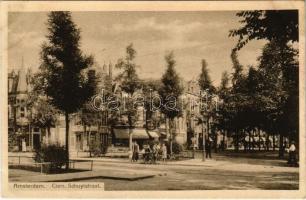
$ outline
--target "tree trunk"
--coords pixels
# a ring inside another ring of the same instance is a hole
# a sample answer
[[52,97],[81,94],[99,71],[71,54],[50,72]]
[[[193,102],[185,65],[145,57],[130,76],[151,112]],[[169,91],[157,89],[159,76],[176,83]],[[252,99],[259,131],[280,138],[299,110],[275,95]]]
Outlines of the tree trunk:
[[217,144],[218,140],[217,142],[218,136],[218,135],[214,127],[213,133],[214,131],[215,139],[214,143],[215,149],[215,153],[219,152],[218,151],[218,142]]
[[133,154],[132,150],[133,146],[132,141],[133,143],[132,139],[133,140],[132,132],[133,126],[132,118],[131,114],[128,114],[128,120],[129,128],[128,126],[129,130],[129,158],[131,162],[132,160],[132,154]]
[[246,132],[244,128],[243,133],[244,139],[243,140],[244,148],[244,152],[246,152],[248,148],[248,145],[246,139],[245,141],[246,133],[245,135]]
[[255,130],[253,130],[252,133],[252,148],[253,152],[255,148],[255,139],[254,134],[255,136]]
[[202,161],[205,161],[205,141],[206,143],[205,138],[206,140],[205,135],[206,135],[204,129],[204,122],[203,120],[202,127],[202,139],[203,153]]
[[239,141],[238,137],[239,138],[238,134],[238,130],[235,131],[235,137],[236,135],[235,140],[235,152],[238,152],[239,150],[239,143],[238,139]]
[[174,125],[173,127],[174,123],[173,125],[173,119],[170,119],[169,124],[170,139],[170,153],[172,156],[173,152],[173,131]]
[[261,132],[262,131],[258,130],[258,136],[259,134],[258,141],[259,139],[258,143],[259,151],[261,151]]
[[249,131],[249,135],[248,148],[249,152],[251,152],[251,135],[252,137],[251,131]]
[[88,156],[92,157],[92,149],[93,145],[91,139],[91,126],[89,126],[88,131],[88,139],[89,153],[90,155]]
[[132,133],[132,128],[130,125],[129,130],[129,158],[131,162],[132,160],[132,153],[133,155],[132,148],[133,148],[132,145],[132,138],[133,140]]
[[275,151],[275,145],[276,147],[275,138],[275,133],[273,131],[273,151]]
[[269,135],[267,132],[266,135],[267,133],[266,138],[266,145],[265,143],[266,146],[266,150],[269,151],[270,139],[269,141],[270,137],[269,139]]
[[[83,149],[81,150],[87,150],[88,142],[87,131],[87,127],[84,123],[83,129],[84,127],[84,131],[83,135],[82,133],[83,137],[81,137],[81,139]],[[84,141],[86,140],[86,147],[83,146],[84,145]]]
[[222,151],[226,150],[225,149],[225,139],[226,131],[224,129],[223,134],[223,143],[221,149],[222,147]]
[[51,136],[51,133],[49,125],[47,128],[47,134],[46,132],[47,138],[47,143],[46,141],[47,145],[49,145],[49,139],[50,141],[49,136]]
[[279,158],[284,158],[284,152],[283,139],[284,139],[282,134],[280,134],[279,147]]
[[66,155],[67,160],[66,165],[66,170],[70,169],[69,168],[69,116],[68,112],[65,112],[65,118],[66,128],[65,139]]

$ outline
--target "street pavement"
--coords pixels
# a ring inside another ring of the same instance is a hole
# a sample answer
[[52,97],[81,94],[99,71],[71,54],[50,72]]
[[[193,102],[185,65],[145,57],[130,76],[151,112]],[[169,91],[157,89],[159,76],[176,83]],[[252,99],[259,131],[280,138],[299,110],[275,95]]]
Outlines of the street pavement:
[[[199,190],[222,189],[260,189],[283,190],[291,190],[298,189],[299,177],[299,168],[288,167],[285,160],[273,159],[258,159],[242,158],[238,157],[232,158],[213,155],[216,158],[202,162],[201,158],[175,161],[170,161],[166,163],[153,164],[131,163],[126,159],[96,158],[77,158],[81,160],[94,160],[93,172],[81,172],[67,174],[53,175],[53,177],[60,176],[62,181],[66,177],[67,180],[79,177],[78,181],[104,182],[106,190]],[[40,176],[40,181],[49,181],[45,177],[50,175],[41,175],[35,172],[28,173],[22,172],[23,170],[10,169],[10,181],[16,181],[20,180],[27,181],[33,180],[33,175]],[[146,174],[152,176],[142,179],[128,180],[120,177],[132,175]],[[88,169],[89,162],[82,162],[74,164],[76,169]],[[110,174],[117,174],[117,179],[112,178]],[[102,176],[104,174],[110,177]],[[89,177],[86,178],[86,173]]]

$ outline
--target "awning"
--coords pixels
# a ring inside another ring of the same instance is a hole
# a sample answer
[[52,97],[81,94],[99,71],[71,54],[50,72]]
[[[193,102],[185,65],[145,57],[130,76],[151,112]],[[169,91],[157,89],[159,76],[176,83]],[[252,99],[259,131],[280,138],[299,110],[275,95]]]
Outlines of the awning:
[[132,135],[133,139],[149,139],[149,136],[146,130],[144,129],[132,129]]
[[[145,129],[132,129],[132,138],[135,139],[149,139],[149,136]],[[118,139],[129,139],[129,129],[113,129],[114,131],[115,137]]]
[[153,138],[159,138],[159,134],[157,132],[153,131],[148,131],[149,135]]
[[116,139],[129,139],[129,129],[113,129]]

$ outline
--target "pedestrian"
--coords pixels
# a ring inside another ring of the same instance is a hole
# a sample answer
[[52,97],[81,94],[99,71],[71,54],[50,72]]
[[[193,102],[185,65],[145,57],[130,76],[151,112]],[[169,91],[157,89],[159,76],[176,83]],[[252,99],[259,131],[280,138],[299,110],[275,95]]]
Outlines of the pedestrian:
[[132,143],[132,148],[130,152],[131,158],[131,162],[134,162],[135,158],[134,160],[134,154],[135,142]]
[[138,161],[139,155],[139,146],[136,141],[135,141],[133,145],[133,161],[136,162]]
[[162,159],[164,163],[166,162],[167,158],[167,148],[165,144],[163,142],[162,147]]
[[151,154],[151,150],[149,145],[145,145],[144,148],[145,151],[143,152],[145,152],[143,157],[144,161],[145,164],[149,162],[150,160]]
[[154,144],[152,150],[153,148],[153,163],[156,164],[157,159],[159,150],[157,144]]
[[206,158],[210,157],[209,158],[211,159],[212,158],[211,153],[211,152],[212,138],[211,140],[210,136],[206,141],[205,150],[206,148]]
[[287,163],[291,166],[298,166],[296,156],[296,150],[295,143],[296,142],[292,141],[288,150],[289,156],[288,162]]

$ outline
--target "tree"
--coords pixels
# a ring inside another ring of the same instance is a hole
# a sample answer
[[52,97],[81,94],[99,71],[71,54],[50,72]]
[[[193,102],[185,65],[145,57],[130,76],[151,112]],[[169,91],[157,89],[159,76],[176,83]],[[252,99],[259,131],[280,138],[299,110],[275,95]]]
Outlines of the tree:
[[232,74],[232,87],[229,94],[229,97],[226,109],[227,109],[228,114],[231,126],[232,126],[231,130],[235,135],[235,150],[238,151],[239,149],[239,143],[241,136],[241,131],[245,126],[245,121],[246,119],[244,114],[245,104],[246,102],[247,104],[246,87],[246,78],[242,72],[243,72],[243,67],[239,62],[236,51],[232,51],[231,56],[234,71]]
[[[288,45],[283,46],[275,41],[271,41],[263,47],[263,52],[259,59],[259,70],[261,77],[261,85],[259,92],[262,98],[261,103],[265,108],[265,121],[270,124],[266,124],[265,128],[272,130],[281,136],[280,147],[283,145],[283,136],[288,136],[292,140],[299,141],[299,116],[299,111],[298,104],[299,106],[298,89],[298,63],[297,59],[298,51]],[[283,158],[283,150],[281,147],[280,149],[279,156]]]
[[259,59],[259,75],[261,88],[259,86],[257,100],[262,106],[261,110],[265,115],[266,119],[263,123],[264,128],[269,131],[278,132],[280,135],[280,150],[279,155],[283,158],[283,137],[286,132],[290,133],[290,139],[299,140],[298,133],[298,104],[298,63],[296,58],[298,53],[289,43],[299,42],[299,37],[298,10],[279,10],[281,11],[272,10],[260,11],[245,11],[235,14],[244,19],[239,22],[245,24],[240,28],[235,30],[231,30],[229,36],[234,37],[238,36],[239,39],[234,51],[241,49],[249,41],[255,39],[265,39],[270,42],[263,49],[262,55]]
[[[204,161],[205,142],[206,138],[205,140],[206,135],[204,132],[204,124],[206,124],[206,132],[209,137],[211,127],[210,126],[210,120],[215,112],[212,105],[213,104],[212,99],[213,96],[216,90],[214,86],[213,87],[207,66],[206,62],[203,58],[202,63],[201,73],[199,77],[198,83],[202,92],[204,92],[204,101],[205,101],[203,106],[206,106],[201,108],[201,119],[199,119],[200,123],[201,121],[203,126],[202,132],[203,136],[203,159]],[[216,139],[215,137],[215,141],[216,143]],[[202,95],[201,98],[203,98]]]
[[46,138],[46,143],[48,146],[49,142],[49,137],[51,134],[50,128],[55,127],[57,120],[57,114],[60,112],[52,106],[48,101],[46,98],[40,97],[35,103],[35,105],[33,106],[35,113],[34,112],[33,123],[34,125],[39,127],[43,130],[44,130]]
[[57,120],[57,116],[60,112],[50,103],[50,98],[49,100],[47,96],[44,96],[43,88],[41,84],[42,78],[41,74],[38,72],[39,73],[33,75],[29,77],[29,84],[31,85],[32,89],[29,93],[27,101],[29,107],[31,111],[31,120],[32,124],[42,129],[45,135],[46,139],[46,145],[49,145],[49,137],[51,134],[51,128],[56,126]]
[[257,39],[266,39],[270,41],[274,40],[277,42],[285,44],[288,42],[296,42],[299,40],[298,25],[298,10],[265,10],[267,11],[259,10],[254,11],[243,11],[236,14],[239,17],[243,18],[239,23],[245,24],[238,29],[230,30],[229,36],[234,37],[238,36],[239,38],[237,45],[234,49],[238,50],[245,46],[250,40]]
[[[48,16],[48,31],[47,39],[49,40],[42,45],[41,57],[42,63],[40,67],[41,85],[45,94],[50,100],[51,104],[63,112],[65,116],[66,132],[66,139],[65,144],[68,161],[69,161],[69,115],[79,110],[82,106],[94,93],[94,88],[84,73],[85,70],[93,64],[93,59],[91,56],[87,56],[82,53],[80,49],[80,30],[72,20],[71,13],[69,12],[51,12]],[[66,168],[67,170],[69,167],[69,163],[67,163]]]
[[227,106],[229,101],[230,85],[229,87],[230,78],[228,73],[226,72],[228,71],[224,71],[222,74],[221,82],[219,87],[217,89],[217,94],[219,97],[218,108],[219,108],[217,112],[217,119],[216,117],[217,125],[216,123],[217,128],[223,132],[223,145],[225,141],[225,136],[228,131],[230,130],[231,126],[229,122],[229,114]]
[[[175,117],[179,117],[182,113],[182,111],[179,104],[179,98],[182,94],[183,90],[182,86],[180,84],[180,79],[176,71],[175,72],[175,67],[176,61],[175,61],[173,52],[171,52],[165,56],[165,60],[167,64],[167,68],[161,79],[161,86],[158,92],[160,96],[162,101],[161,112],[165,115],[166,119],[166,131],[168,136],[169,134],[169,129],[167,128],[170,128],[170,153],[172,154],[173,151],[172,148],[174,133],[174,119]],[[169,121],[170,123],[167,122]]]
[[201,90],[206,91],[210,94],[214,93],[215,91],[215,89],[213,85],[212,84],[211,77],[210,79],[209,72],[207,66],[207,62],[203,59],[202,61],[202,65],[201,72],[198,82],[199,85]]
[[229,90],[229,86],[230,80],[229,75],[227,71],[224,71],[222,74],[221,81],[220,85],[217,90],[220,98],[225,99],[228,94]]
[[134,63],[134,59],[136,55],[136,51],[133,46],[133,44],[131,44],[127,46],[126,51],[126,58],[124,59],[119,59],[115,67],[123,71],[119,74],[117,78],[121,83],[121,90],[128,94],[128,99],[125,99],[125,107],[124,114],[127,115],[129,128],[129,144],[130,152],[132,149],[132,128],[134,128],[137,116],[137,112],[134,106],[132,98],[134,94],[140,87],[141,86],[139,78],[137,74],[136,67],[138,66]]
[[154,112],[158,110],[159,104],[160,106],[159,98],[154,98],[158,96],[158,91],[161,86],[161,84],[160,80],[147,80],[142,83],[142,91],[144,99],[144,105],[146,116],[146,128],[148,129],[152,129],[157,128],[158,124],[160,123],[160,119],[154,118]]

